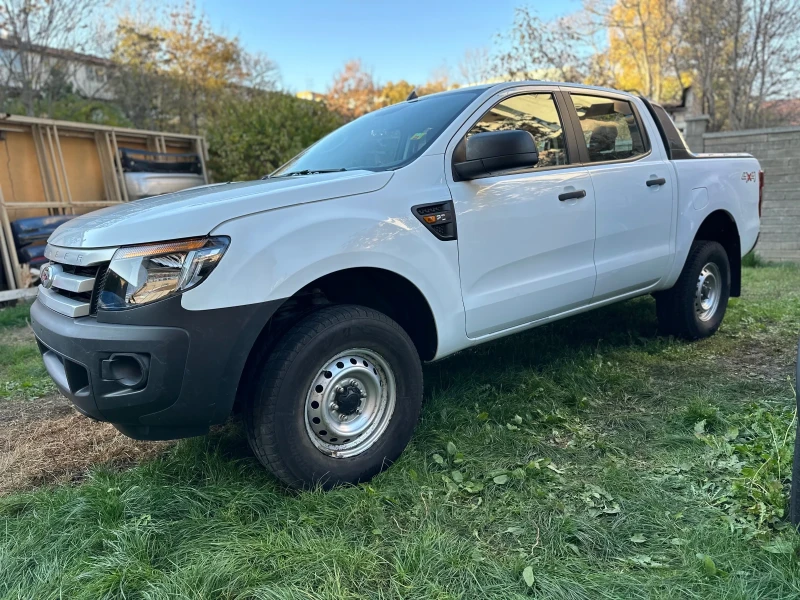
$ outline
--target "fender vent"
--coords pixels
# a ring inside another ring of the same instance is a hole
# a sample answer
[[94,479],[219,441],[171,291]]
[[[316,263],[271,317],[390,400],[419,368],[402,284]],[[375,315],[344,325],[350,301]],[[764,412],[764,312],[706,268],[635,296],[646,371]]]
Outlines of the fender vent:
[[418,205],[411,208],[412,212],[423,225],[439,239],[445,241],[456,240],[457,236],[455,211],[451,201],[432,204]]
[[417,214],[422,216],[434,214],[438,212],[443,212],[445,209],[445,203],[440,203],[442,204],[424,205],[419,207],[415,207]]

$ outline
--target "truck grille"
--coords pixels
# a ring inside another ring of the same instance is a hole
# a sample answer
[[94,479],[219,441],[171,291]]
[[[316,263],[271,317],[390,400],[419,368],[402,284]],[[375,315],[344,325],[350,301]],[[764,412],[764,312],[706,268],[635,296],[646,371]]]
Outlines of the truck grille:
[[90,250],[62,248],[48,245],[44,255],[50,259],[50,263],[41,269],[43,283],[39,287],[38,297],[40,302],[52,310],[73,318],[88,316],[96,313],[99,293],[104,282],[110,260],[115,249],[104,249]]

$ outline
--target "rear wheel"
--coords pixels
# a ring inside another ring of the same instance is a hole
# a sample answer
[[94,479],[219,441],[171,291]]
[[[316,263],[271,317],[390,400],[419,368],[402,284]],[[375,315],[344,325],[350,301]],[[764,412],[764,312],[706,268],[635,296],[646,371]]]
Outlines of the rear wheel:
[[717,242],[709,241],[695,241],[692,246],[681,275],[673,288],[656,295],[657,311],[660,329],[665,333],[689,339],[697,339],[707,337],[715,333],[724,318],[730,294],[730,283],[731,279],[729,259],[723,246]]
[[285,483],[293,487],[321,486],[327,488],[340,484],[366,481],[392,463],[406,447],[418,419],[422,400],[422,370],[416,349],[404,330],[386,315],[364,307],[345,305],[326,307],[307,316],[286,333],[259,368],[258,378],[247,401],[244,414],[249,442],[258,459]]

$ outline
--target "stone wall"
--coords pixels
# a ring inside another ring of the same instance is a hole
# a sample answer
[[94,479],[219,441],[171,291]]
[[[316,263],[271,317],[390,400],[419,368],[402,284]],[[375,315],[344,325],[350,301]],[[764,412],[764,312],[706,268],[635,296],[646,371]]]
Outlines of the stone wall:
[[702,134],[703,153],[722,153],[745,152],[752,154],[759,160],[765,175],[765,187],[760,239],[755,252],[766,260],[800,262],[800,127],[781,128]]

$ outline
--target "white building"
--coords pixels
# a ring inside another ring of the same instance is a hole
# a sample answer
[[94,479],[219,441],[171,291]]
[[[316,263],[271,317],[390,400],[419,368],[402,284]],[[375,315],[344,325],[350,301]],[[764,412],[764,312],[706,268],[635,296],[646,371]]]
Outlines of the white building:
[[28,56],[28,63],[39,75],[34,78],[36,87],[41,87],[47,81],[49,73],[54,69],[60,70],[75,92],[83,97],[105,100],[114,99],[110,84],[110,74],[114,67],[112,60],[71,51],[32,45],[24,50],[18,40],[0,31],[0,87],[13,90],[22,88],[21,77],[23,62]]

